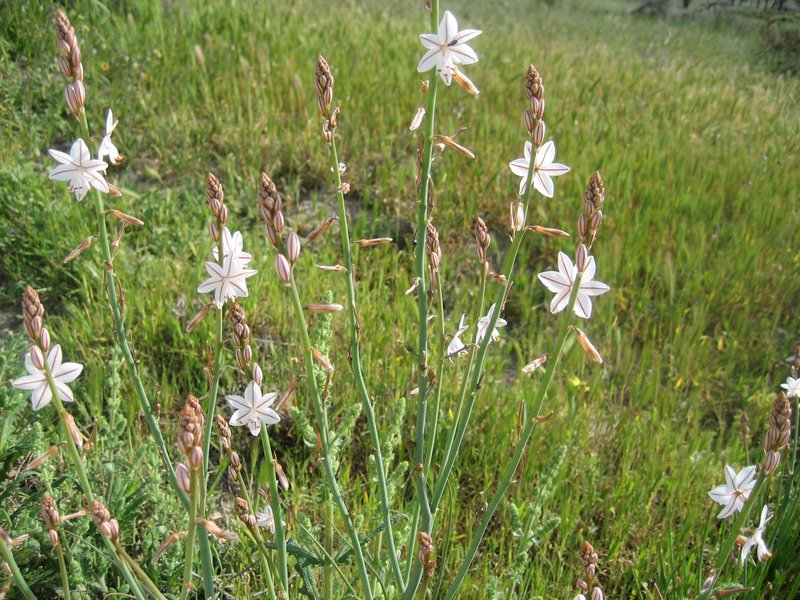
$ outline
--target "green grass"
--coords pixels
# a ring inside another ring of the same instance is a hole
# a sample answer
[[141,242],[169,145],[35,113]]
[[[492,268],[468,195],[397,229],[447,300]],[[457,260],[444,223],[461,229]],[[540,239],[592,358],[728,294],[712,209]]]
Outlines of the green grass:
[[[445,307],[451,332],[463,311],[475,322],[479,290],[470,226],[473,214],[487,219],[493,236],[493,265],[506,245],[507,207],[519,183],[506,167],[522,150],[523,75],[528,63],[536,64],[547,86],[546,125],[571,173],[556,180],[556,199],[536,201],[532,221],[574,231],[586,179],[600,169],[607,187],[606,216],[596,250],[600,279],[612,286],[585,329],[607,360],[602,369],[588,363],[577,345],[568,351],[545,407],[554,416],[535,432],[523,471],[489,530],[462,597],[483,598],[493,575],[502,579],[514,554],[510,502],[524,508],[556,446],[569,447],[544,515],[561,517],[561,525],[535,549],[522,579],[528,596],[574,598],[580,541],[588,538],[601,556],[600,579],[609,598],[641,598],[694,596],[715,556],[714,544],[728,529],[718,526],[706,491],[721,482],[723,464],[742,466],[758,460],[772,395],[788,372],[782,361],[799,335],[800,121],[797,83],[750,62],[736,32],[704,22],[657,21],[597,10],[585,4],[484,3],[463,1],[442,4],[458,15],[460,25],[485,31],[473,44],[482,59],[467,71],[482,91],[476,100],[453,88],[440,95],[439,133],[470,128],[458,139],[478,155],[471,163],[451,152],[435,163],[436,220],[444,251]],[[202,303],[196,293],[208,247],[204,177],[213,171],[224,184],[233,227],[242,231],[258,271],[244,306],[254,321],[254,342],[270,389],[283,389],[301,369],[288,296],[277,282],[255,203],[259,172],[269,172],[283,194],[288,223],[305,233],[336,208],[313,92],[314,61],[322,53],[333,66],[340,117],[339,154],[346,163],[355,238],[391,234],[397,245],[356,251],[366,376],[384,428],[395,404],[415,387],[414,358],[402,346],[415,341],[416,303],[403,295],[412,280],[416,137],[407,127],[421,98],[416,67],[427,22],[420,3],[236,2],[136,2],[79,2],[68,11],[83,48],[90,123],[99,128],[110,105],[120,120],[115,138],[127,161],[109,176],[125,195],[108,203],[145,220],[145,228],[125,234],[115,267],[126,290],[128,324],[148,391],[158,402],[170,449],[179,408],[186,393],[205,394],[205,346],[213,338],[211,320],[189,336],[182,330]],[[182,512],[169,492],[114,345],[96,248],[66,266],[60,260],[95,227],[91,201],[78,204],[45,176],[52,163],[45,150],[69,147],[77,129],[64,104],[49,2],[27,2],[0,7],[0,195],[0,307],[15,314],[25,284],[41,290],[52,331],[68,358],[85,364],[74,413],[87,432],[99,421],[98,444],[90,455],[92,473],[123,527],[123,539],[165,588],[178,589],[182,549],[174,546],[155,567],[148,560],[169,532],[181,529]],[[572,243],[531,237],[523,245],[522,270],[506,306],[504,341],[491,349],[488,370],[434,542],[451,550],[442,567],[446,585],[514,444],[518,401],[535,393],[537,377],[518,379],[518,365],[550,347],[557,328],[535,274],[554,267],[557,250],[571,251]],[[4,480],[0,524],[34,537],[18,556],[43,598],[56,594],[57,567],[38,515],[38,500],[49,484],[71,512],[81,501],[57,468]],[[26,452],[52,444],[52,413],[19,410],[28,400],[5,384],[20,374],[21,335],[5,337],[0,354],[0,452],[7,475]],[[285,502],[318,533],[325,515],[315,500],[323,487],[316,454],[289,420],[274,429],[277,452],[293,484]],[[380,523],[378,494],[366,476],[367,423],[357,420],[338,472],[352,513],[364,515],[363,533]],[[297,274],[304,298],[312,302],[331,289],[336,302],[345,299],[345,282],[312,266],[340,262],[336,234],[315,248],[304,248]],[[119,585],[113,573],[101,582],[105,561],[87,523],[70,529],[90,538],[71,537],[75,578],[91,595]],[[338,368],[332,387],[333,412],[340,416],[356,399],[349,378],[346,318],[335,317],[331,355]],[[240,572],[253,560],[247,545],[216,544],[225,573]],[[224,577],[226,589],[239,598],[264,588],[256,576]],[[407,415],[396,460],[411,460],[414,416]],[[399,512],[410,512],[413,486],[410,477],[395,502]],[[225,483],[214,503],[236,528]],[[233,368],[223,372],[223,393],[242,387]],[[249,460],[248,437],[236,431],[241,456]],[[747,415],[751,431],[745,448],[738,423]],[[445,408],[455,410],[457,390],[445,389]],[[295,405],[311,411],[302,385]],[[776,554],[770,565],[789,565],[792,557]]]

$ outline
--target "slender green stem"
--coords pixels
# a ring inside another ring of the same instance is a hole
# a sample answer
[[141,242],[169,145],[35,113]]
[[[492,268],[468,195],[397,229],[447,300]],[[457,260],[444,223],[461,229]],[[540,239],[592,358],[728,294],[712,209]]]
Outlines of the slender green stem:
[[[506,257],[504,273],[506,283],[499,293],[486,330],[486,334],[480,343],[476,352],[476,363],[469,379],[469,393],[465,408],[455,426],[455,431],[442,469],[436,481],[433,494],[433,500],[430,505],[431,517],[426,521],[423,510],[423,530],[430,534],[433,527],[433,515],[437,510],[459,453],[481,382],[488,348],[491,341],[491,332],[493,332],[503,306],[504,301],[513,281],[513,272],[525,232],[524,228],[515,232],[512,245]],[[406,588],[401,600],[411,600],[422,576],[423,564],[416,560]],[[524,212],[527,217],[533,190],[533,175],[535,168],[535,161],[531,159],[528,173]],[[538,148],[534,145],[531,156],[534,156]]]
[[426,474],[430,477],[430,467],[432,460],[436,440],[441,407],[441,403],[446,349],[446,339],[442,285],[441,276],[437,287],[438,297],[438,318],[440,326],[440,357],[438,365],[438,378],[436,388],[436,403],[433,415],[433,421],[430,426],[430,440],[428,444],[428,450],[424,465]]
[[166,600],[165,596],[163,596],[158,588],[139,565],[126,551],[117,541],[114,545],[120,557],[127,562],[145,585],[150,593],[158,600]]
[[357,568],[364,590],[366,600],[373,600],[369,575],[358,535],[356,531],[344,500],[331,464],[329,440],[326,416],[314,373],[314,362],[311,343],[301,301],[293,275],[290,282],[291,297],[299,330],[300,331],[308,383],[310,389],[315,412],[315,416],[323,451],[323,464],[328,486],[334,501],[344,520],[350,539]]
[[[416,495],[423,530],[428,531],[432,528],[433,516],[429,500],[425,470],[425,439],[428,395],[427,390],[428,320],[426,262],[426,246],[429,196],[433,150],[433,141],[438,78],[437,73],[433,70],[428,92],[428,101],[423,143],[423,157],[419,176],[420,180],[418,204],[415,274],[418,279],[418,330],[417,353],[418,387],[417,414],[415,432],[414,466]],[[439,9],[439,0],[433,0],[431,7],[431,26],[435,35],[438,31]],[[418,584],[418,580],[413,586],[409,583],[403,596],[404,600],[411,600]],[[415,555],[416,537],[412,537],[408,550],[409,555]]]
[[[117,340],[127,366],[130,379],[136,392],[136,396],[150,432],[156,443],[162,462],[168,473],[170,485],[184,506],[188,511],[189,499],[178,483],[174,467],[171,461],[158,421],[154,415],[129,344],[116,287],[116,283],[106,221],[103,197],[101,191],[95,190],[94,195],[100,245],[105,267],[109,303],[111,308]],[[213,567],[207,531],[203,528],[198,533],[203,575],[204,592],[207,597],[213,597]],[[83,137],[89,143],[91,139],[85,113],[82,109],[79,120]]]
[[270,501],[275,527],[275,537],[278,550],[278,554],[279,574],[282,588],[287,594],[289,590],[287,561],[286,540],[278,487],[269,434],[266,426],[262,426],[261,431],[261,437],[264,453],[264,457],[268,466],[267,470],[270,489]]
[[60,539],[59,542],[55,547],[59,566],[59,570],[62,584],[62,588],[64,600],[70,600],[71,596],[68,575],[63,550],[61,546]]
[[36,600],[36,596],[32,592],[20,570],[15,560],[10,546],[1,535],[0,537],[0,554],[2,554],[3,559],[8,566],[15,581],[17,586],[24,597],[28,600]]
[[[333,522],[334,514],[334,508],[332,503],[325,492],[323,500],[326,504],[325,510],[324,543],[325,552],[329,556],[333,554],[334,534]],[[323,570],[323,587],[325,591],[325,598],[329,599],[333,598],[333,587],[332,566],[330,561],[326,561]]]
[[337,188],[340,233],[343,255],[347,272],[348,309],[351,341],[350,354],[354,381],[363,405],[372,441],[375,463],[377,484],[381,501],[384,530],[386,536],[391,569],[397,586],[402,589],[404,584],[397,552],[391,518],[388,489],[380,438],[374,409],[364,378],[360,349],[360,325],[358,321],[353,264],[346,207],[342,187],[337,150],[334,136],[330,145],[331,160]]
[[540,413],[562,352],[569,331],[569,327],[580,284],[582,273],[579,273],[573,285],[568,306],[565,312],[561,317],[559,336],[552,357],[548,362],[544,378],[540,384],[533,410],[529,412],[528,419],[517,443],[513,454],[506,467],[502,478],[486,510],[480,523],[473,533],[470,545],[454,580],[451,584],[446,595],[446,600],[452,600],[456,595],[477,552],[486,530],[509,486],[519,466],[526,448],[537,422],[536,418]]
[[205,500],[206,494],[205,490],[208,476],[208,465],[212,432],[216,407],[216,401],[219,389],[222,367],[222,360],[224,337],[224,306],[217,310],[216,336],[212,383],[204,406],[205,422],[202,441],[203,457],[203,486],[201,490],[201,512],[205,515]]
[[[313,535],[300,521],[295,522],[303,531],[308,538],[315,543],[317,547],[325,558],[327,562],[331,564],[347,587],[350,593],[353,597],[357,597],[357,593],[352,586],[339,566],[331,553],[326,549],[324,545],[317,540]],[[329,600],[327,596],[325,600]]]
[[[80,452],[77,447],[68,426],[67,413],[60,398],[48,361],[44,362],[44,370],[52,396],[53,403],[56,408],[62,428],[62,436],[66,443],[69,456],[77,473],[80,485],[89,504],[93,503],[95,498]],[[124,561],[117,560],[116,563],[134,593],[138,598],[142,598],[142,593],[136,581]],[[102,535],[103,542],[111,552],[116,554],[114,546],[106,536]]]
[[[153,413],[130,348],[117,292],[113,261],[106,222],[103,196],[100,191],[95,190],[94,195],[100,247],[105,266],[106,280],[106,287],[113,318],[114,327],[118,343],[122,351],[135,392],[149,429],[156,442],[163,463],[168,472],[171,485],[185,507],[188,508],[188,498],[178,484],[175,473],[159,424]],[[88,144],[91,139],[86,118],[85,111],[81,111],[80,123],[82,134]]]
[[732,524],[729,534],[720,548],[715,569],[714,582],[706,587],[706,591],[700,593],[696,600],[703,600],[709,597],[714,588],[714,584],[718,581],[721,573],[727,563],[739,535],[748,517],[753,506],[756,502],[763,484],[767,478],[763,471],[759,475],[753,488],[745,504]]
[[197,527],[198,490],[197,490],[200,478],[196,469],[191,468],[190,475],[190,502],[187,535],[185,539],[185,551],[183,581],[183,587],[181,593],[181,599],[187,598],[190,590],[194,552],[194,540]]

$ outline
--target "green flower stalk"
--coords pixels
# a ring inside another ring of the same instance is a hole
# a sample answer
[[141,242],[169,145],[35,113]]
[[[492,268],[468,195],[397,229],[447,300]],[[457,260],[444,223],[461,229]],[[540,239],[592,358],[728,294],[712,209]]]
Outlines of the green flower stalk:
[[346,270],[351,362],[354,383],[361,399],[369,428],[375,460],[376,480],[380,496],[385,537],[387,542],[390,565],[396,585],[402,589],[404,582],[400,567],[391,518],[389,497],[385,468],[381,450],[381,442],[374,409],[364,378],[360,345],[360,325],[358,318],[353,263],[347,213],[344,196],[345,186],[342,182],[335,137],[337,108],[331,113],[334,80],[327,62],[321,55],[317,62],[315,83],[318,94],[318,108],[326,124],[323,129],[323,135],[329,147],[331,163],[337,190],[337,196],[341,243]]

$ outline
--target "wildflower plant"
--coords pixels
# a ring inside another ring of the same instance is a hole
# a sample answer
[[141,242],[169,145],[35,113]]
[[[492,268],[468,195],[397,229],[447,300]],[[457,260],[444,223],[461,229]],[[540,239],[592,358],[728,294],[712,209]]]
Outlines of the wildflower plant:
[[[480,78],[481,30],[460,28],[455,15],[428,0],[429,25],[419,37],[421,56],[407,57],[408,69],[426,76],[410,128],[417,141],[413,279],[403,299],[415,315],[413,331],[402,331],[402,347],[413,357],[407,375],[410,390],[388,407],[375,392],[381,382],[371,379],[362,359],[373,325],[360,317],[361,298],[370,293],[357,274],[375,252],[395,252],[393,237],[352,239],[346,159],[337,143],[347,134],[334,67],[323,56],[307,60],[319,125],[319,143],[324,146],[335,205],[330,215],[304,237],[280,184],[267,173],[245,175],[256,190],[251,200],[228,198],[219,176],[209,173],[204,180],[208,223],[192,292],[197,312],[186,324],[186,333],[207,344],[205,389],[186,391],[180,413],[157,416],[154,390],[146,390],[140,370],[150,368],[133,354],[123,288],[114,266],[128,227],[145,225],[139,218],[110,207],[122,193],[113,183],[115,167],[125,160],[113,138],[123,125],[108,108],[102,128],[90,130],[82,56],[74,29],[61,11],[56,18],[61,72],[67,79],[65,99],[77,126],[69,147],[51,149],[50,179],[66,183],[70,195],[93,204],[93,231],[65,258],[69,262],[98,247],[104,276],[97,284],[106,296],[116,345],[172,494],[182,508],[153,560],[158,561],[174,546],[181,548],[180,588],[168,589],[127,552],[123,518],[113,503],[97,494],[84,466],[89,437],[67,410],[83,398],[83,365],[65,360],[63,347],[51,341],[39,295],[28,287],[23,300],[24,327],[31,343],[13,386],[30,394],[33,411],[56,410],[62,443],[53,452],[66,448],[70,471],[86,500],[81,518],[95,529],[133,597],[219,597],[230,570],[217,546],[236,544],[255,559],[247,572],[270,598],[384,598],[465,597],[464,581],[510,489],[520,481],[535,433],[546,426],[548,396],[566,350],[579,345],[592,363],[603,364],[603,355],[590,338],[593,314],[608,310],[610,286],[598,280],[603,255],[595,252],[605,213],[606,189],[599,171],[591,174],[582,197],[576,203],[562,198],[569,166],[556,161],[556,141],[548,137],[544,78],[533,64],[521,76],[523,149],[508,148],[500,181],[507,187],[508,205],[492,205],[492,215],[471,215],[476,295],[449,300],[447,241],[468,236],[441,223],[433,189],[448,184],[434,169],[444,159],[465,163],[482,159],[468,147],[471,122],[443,132],[437,119],[441,103],[450,109],[480,90],[461,68]],[[500,348],[522,335],[507,305],[523,270],[537,274],[532,280],[547,304],[531,308],[555,322],[556,334],[543,351],[520,362],[517,375],[523,391],[514,431],[496,432],[503,460],[484,490],[485,501],[462,548],[442,520],[452,511],[450,495],[479,403],[485,396]],[[778,554],[771,534],[785,504],[763,497],[771,477],[794,471],[797,441],[790,456],[792,400],[800,395],[795,368],[773,404],[761,462],[738,470],[726,464],[723,483],[708,492],[722,526],[731,529],[720,546],[717,564],[700,597],[711,595],[739,540],[739,563],[749,567],[753,549],[759,562]],[[522,578],[532,553],[561,523],[546,509],[568,450],[560,445],[524,503],[508,503],[515,542],[511,569],[491,579],[489,597],[526,597]],[[250,316],[281,302],[292,311],[291,335],[272,356]],[[69,599],[70,578],[64,563],[63,508],[49,495],[42,499],[42,522],[60,563],[62,594]],[[375,500],[375,514],[358,514],[343,480],[355,461],[349,452],[363,431],[367,482],[356,491]],[[603,599],[596,550],[583,541],[577,598]],[[295,490],[283,465],[295,466],[294,448],[283,442],[284,434],[313,456],[312,469],[321,482],[312,489]],[[0,551],[23,596],[34,597],[11,552],[20,542],[0,529]],[[260,213],[265,243],[234,221],[247,202]],[[532,242],[552,237],[562,251],[546,254],[540,264],[525,264]],[[335,264],[316,264],[318,239],[338,234]],[[533,214],[556,221],[562,209],[577,214],[574,238],[558,223],[530,223]],[[760,522],[740,539],[754,504],[763,506]],[[275,296],[260,298],[257,276],[273,279]],[[316,502],[323,518],[315,522],[301,502]],[[330,292],[312,293],[311,278],[323,279]],[[500,215],[509,217],[506,232],[491,228]],[[161,423],[169,423],[171,445],[166,444]],[[497,241],[507,234],[510,241],[503,253]]]

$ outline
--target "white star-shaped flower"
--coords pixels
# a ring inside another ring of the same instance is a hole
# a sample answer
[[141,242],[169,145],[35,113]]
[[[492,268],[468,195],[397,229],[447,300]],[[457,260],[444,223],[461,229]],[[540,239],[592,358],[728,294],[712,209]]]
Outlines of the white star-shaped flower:
[[[243,239],[241,233],[238,231],[232,234],[226,226],[222,231],[223,251],[224,258],[233,254],[236,258],[240,266],[243,268],[249,264],[252,259],[252,255],[243,251]],[[213,256],[218,262],[218,249],[215,245],[213,249]]]
[[446,86],[451,84],[453,72],[458,64],[472,64],[478,61],[477,53],[465,43],[482,33],[478,30],[468,29],[459,32],[456,19],[449,11],[445,11],[439,25],[439,30],[437,34],[432,33],[420,35],[421,43],[428,49],[417,67],[417,72],[426,72],[435,67]]
[[[495,309],[495,304],[492,304],[486,316],[482,317],[477,324],[476,344],[480,345],[486,334]],[[507,322],[503,319],[498,317],[493,331],[490,338],[491,342],[497,342],[501,338],[497,328],[506,326]]]
[[[552,300],[550,306],[551,313],[556,314],[565,309],[568,305],[573,286],[578,274],[577,268],[565,253],[559,251],[558,260],[559,271],[549,271],[540,273],[538,277],[548,290],[556,294]],[[592,313],[592,303],[590,297],[600,295],[610,290],[609,286],[601,282],[593,280],[596,272],[596,265],[594,257],[589,257],[581,279],[576,301],[574,307],[575,314],[581,318],[588,319]]]
[[275,533],[275,522],[273,513],[271,505],[266,505],[262,511],[256,513],[257,523],[258,527],[263,527],[268,528],[272,535],[276,534]]
[[251,381],[244,392],[244,396],[232,395],[226,395],[227,404],[235,411],[229,422],[232,426],[248,426],[252,435],[257,436],[260,431],[262,423],[270,425],[280,422],[280,416],[271,406],[277,397],[278,393],[269,393],[262,395],[259,385]]
[[737,474],[731,466],[725,465],[725,475],[726,483],[718,486],[708,492],[709,497],[716,502],[724,507],[721,512],[717,515],[717,519],[726,519],[736,512],[741,511],[746,501],[756,482],[756,466],[750,466],[746,467]]
[[91,159],[88,148],[80,137],[72,146],[69,154],[53,149],[49,149],[49,154],[60,163],[49,174],[50,179],[68,182],[69,190],[75,194],[77,200],[81,201],[92,187],[105,193],[109,193],[109,186],[103,175],[108,166],[105,161]]
[[[548,198],[552,198],[554,194],[554,185],[552,177],[559,176],[569,172],[570,168],[563,164],[554,162],[556,152],[555,143],[551,140],[541,146],[536,154],[534,173],[534,188]],[[530,164],[532,145],[531,141],[526,141],[524,147],[524,157],[513,160],[509,164],[511,171],[516,175],[522,178],[519,189],[519,195],[523,195],[525,191]]]
[[759,526],[755,531],[752,536],[748,538],[742,548],[740,561],[743,567],[748,556],[755,546],[757,549],[757,556],[759,561],[763,561],[769,559],[772,555],[765,543],[763,536],[767,523],[773,518],[766,504],[762,509]]
[[462,314],[457,332],[453,337],[447,348],[447,356],[451,357],[456,355],[463,356],[467,355],[467,348],[460,338],[461,335],[467,330],[469,326],[466,322],[466,315]]
[[256,275],[256,270],[243,268],[237,257],[229,255],[223,259],[223,265],[208,260],[205,264],[209,277],[198,288],[198,293],[208,293],[213,292],[215,305],[220,309],[228,299],[248,296],[246,278]]
[[788,377],[785,383],[780,386],[785,390],[788,398],[796,397],[800,397],[800,378],[796,378]]
[[[47,364],[52,375],[59,398],[65,402],[73,402],[74,398],[71,390],[67,384],[75,380],[82,373],[83,366],[77,363],[68,362],[63,363],[62,351],[59,344],[52,346],[47,356]],[[12,385],[20,390],[32,391],[31,400],[33,410],[38,411],[52,401],[52,394],[45,371],[36,367],[31,358],[30,351],[25,356],[25,368],[29,374],[13,381]]]
[[98,152],[99,157],[101,160],[104,156],[108,156],[111,164],[117,164],[120,160],[120,155],[116,147],[111,140],[111,136],[118,122],[113,120],[113,115],[111,109],[108,110],[106,123],[105,134],[100,144]]

